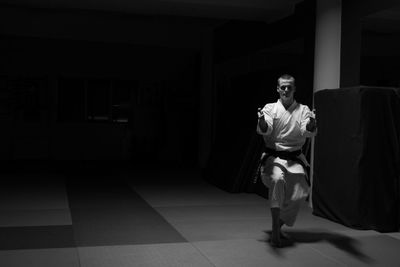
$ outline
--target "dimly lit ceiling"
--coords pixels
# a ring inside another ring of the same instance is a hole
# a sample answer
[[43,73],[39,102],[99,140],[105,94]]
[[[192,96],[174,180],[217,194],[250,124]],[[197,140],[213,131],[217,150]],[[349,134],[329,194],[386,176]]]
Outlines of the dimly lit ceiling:
[[147,15],[163,15],[193,17],[203,18],[224,19],[234,19],[260,21],[271,22],[292,14],[294,10],[295,4],[301,2],[301,0],[33,0],[1,0],[0,3],[16,6],[24,6],[46,8],[76,9],[106,11],[118,12]]
[[362,24],[363,30],[379,33],[392,34],[400,34],[400,5],[392,8],[375,13],[368,16],[363,19]]

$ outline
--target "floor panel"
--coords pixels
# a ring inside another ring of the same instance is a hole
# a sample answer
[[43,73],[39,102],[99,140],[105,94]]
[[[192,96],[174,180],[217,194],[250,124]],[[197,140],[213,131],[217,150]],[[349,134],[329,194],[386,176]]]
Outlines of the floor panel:
[[346,264],[346,266],[400,266],[400,240],[384,235],[375,235],[373,236],[366,236],[346,239],[340,238],[337,239],[333,238],[330,240],[323,242],[312,243],[311,246],[325,255],[332,257]]
[[184,206],[164,207],[160,207],[154,208],[169,221],[205,221],[203,220],[212,221],[217,221],[221,220],[225,221],[229,220],[252,219],[270,218],[269,212],[270,212],[267,201],[265,201],[264,205],[223,205],[219,206],[215,205],[205,206]]
[[230,193],[209,185],[183,185],[179,186],[173,185],[141,185],[131,187],[145,200],[153,207],[184,206],[196,206],[217,205],[261,205],[265,204],[265,199],[255,194],[239,193]]
[[192,242],[196,241],[215,240],[244,239],[258,239],[263,237],[266,231],[270,229],[270,220],[263,218],[259,219],[234,220],[214,221],[203,220],[199,221],[188,221],[170,222],[188,241]]
[[172,244],[162,244],[142,245],[124,246],[102,247],[83,247],[79,248],[79,254],[81,261],[81,267],[134,267],[183,267],[211,267],[213,266],[206,257],[205,257],[194,247],[188,243],[182,243]]
[[80,267],[78,254],[76,248],[65,248],[61,249],[45,249],[23,250],[16,250],[0,251],[0,262],[1,266],[8,267],[56,267]]
[[71,225],[67,225],[63,226],[40,226],[18,227],[0,227],[0,250],[11,250],[30,249],[53,248],[62,248],[75,247],[75,242],[73,238],[73,231]]
[[69,209],[52,209],[48,210],[42,209],[24,210],[18,209],[16,210],[2,210],[0,213],[0,227],[6,227],[29,226],[38,226],[61,225],[71,225],[72,222]]
[[213,241],[195,242],[194,244],[215,266],[224,267],[236,267],[267,266],[322,266],[326,267],[331,266],[343,266],[343,264],[322,255],[306,245],[301,245],[285,249],[275,250],[270,247],[268,243],[251,239],[245,240],[235,240]]
[[400,266],[400,233],[381,233],[371,230],[356,230],[314,215],[307,202],[302,206],[294,227],[282,227],[291,239],[283,248],[275,249],[270,246],[271,215],[267,200],[255,194],[226,192],[202,180],[198,174],[185,171],[151,172],[147,170],[141,173],[128,173],[89,171],[78,173],[69,172],[66,176],[53,174],[12,176],[0,182],[0,266],[13,267],[40,266],[102,267],[147,266],[162,267],[167,266],[225,266],[229,267],[244,266]]
[[56,209],[68,209],[68,203],[64,180],[61,176],[55,175],[44,174],[38,177],[36,175],[20,177],[16,175],[7,178],[3,176],[0,185],[0,210],[34,210],[43,209],[47,210]]
[[69,180],[67,185],[73,225],[74,231],[74,237],[78,246],[105,246],[118,245],[186,242],[182,235],[173,228],[169,223],[126,184],[122,181],[113,177],[107,176],[97,181],[83,180],[74,178]]

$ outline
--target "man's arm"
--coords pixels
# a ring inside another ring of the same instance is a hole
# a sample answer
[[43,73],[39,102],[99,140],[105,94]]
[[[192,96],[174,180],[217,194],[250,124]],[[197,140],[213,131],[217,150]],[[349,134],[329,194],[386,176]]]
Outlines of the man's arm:
[[308,137],[312,137],[316,135],[317,129],[317,124],[316,119],[315,110],[311,111],[310,110],[306,105],[302,116],[302,125],[301,127],[302,135]]
[[312,117],[311,118],[310,116],[309,121],[306,126],[306,130],[310,132],[314,132],[316,129],[317,128],[316,119]]
[[259,109],[258,114],[258,129],[260,129],[261,133],[266,133],[268,130],[268,125],[265,119],[264,115],[261,110],[262,109]]
[[272,131],[272,126],[271,107],[270,105],[266,105],[263,109],[258,109],[258,116],[257,129],[257,133],[263,135],[269,135]]

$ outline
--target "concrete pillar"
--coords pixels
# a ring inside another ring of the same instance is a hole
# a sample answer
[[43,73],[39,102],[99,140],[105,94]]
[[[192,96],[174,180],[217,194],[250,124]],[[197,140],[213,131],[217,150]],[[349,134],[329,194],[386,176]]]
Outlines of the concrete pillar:
[[361,25],[362,12],[363,8],[361,2],[360,5],[355,4],[360,0],[355,0],[347,2],[343,1],[342,8],[342,22],[341,45],[341,77],[340,87],[351,87],[360,85],[360,72],[361,50],[361,34],[362,30]]
[[210,154],[211,145],[212,137],[212,119],[213,97],[213,34],[212,30],[205,30],[203,37],[203,46],[201,58],[201,74],[200,97],[199,126],[199,145],[198,150],[199,155],[198,163],[201,168],[205,168],[209,158]]
[[340,76],[341,42],[341,0],[317,0],[316,13],[315,49],[314,64],[314,80],[313,84],[314,92],[324,89],[332,89],[340,87]]
[[[316,19],[314,63],[314,74],[313,89],[314,93],[323,89],[334,89],[340,87],[341,42],[341,27],[342,7],[341,0],[316,0]],[[310,158],[311,164],[310,178],[312,184],[313,182],[314,150],[314,137],[311,141],[311,154]],[[316,111],[317,119],[318,122],[318,111]],[[312,204],[312,200],[311,198],[310,204]]]

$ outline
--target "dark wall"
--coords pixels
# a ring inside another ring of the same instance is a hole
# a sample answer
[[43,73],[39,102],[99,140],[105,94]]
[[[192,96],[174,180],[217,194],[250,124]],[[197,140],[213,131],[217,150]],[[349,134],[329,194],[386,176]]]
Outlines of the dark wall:
[[213,142],[210,161],[207,170],[207,178],[213,183],[229,191],[239,192],[255,190],[249,187],[255,162],[252,156],[259,153],[258,148],[263,146],[257,145],[257,135],[256,137],[257,108],[262,107],[267,103],[276,101],[279,97],[276,91],[277,80],[280,75],[288,73],[295,77],[298,91],[295,98],[303,104],[312,105],[313,57],[313,51],[315,20],[315,1],[305,1],[298,5],[294,14],[277,22],[271,24],[253,23],[236,21],[225,24],[215,31],[215,87],[216,91],[214,113]]
[[360,86],[361,72],[362,63],[361,60],[362,56],[361,47],[363,46],[364,40],[362,22],[367,16],[372,14],[398,5],[398,1],[394,0],[386,0],[378,1],[369,0],[367,1],[355,0],[349,1],[342,1],[341,38],[341,50],[340,87]]
[[[1,29],[0,50],[0,78],[2,110],[0,115],[3,128],[0,139],[2,144],[1,159],[8,160],[130,160],[148,159],[141,163],[160,161],[176,164],[196,164],[197,148],[193,141],[197,142],[197,127],[199,82],[198,78],[200,27],[183,26],[178,23],[158,23],[150,18],[122,16],[118,14],[9,7],[1,7],[0,11],[3,15],[1,19],[5,26]],[[114,95],[120,83],[125,84],[125,93],[120,102],[124,104],[130,121],[117,122],[112,119]],[[105,102],[109,111],[107,119],[99,121],[89,118],[91,101],[96,104],[99,100]],[[102,98],[91,98],[91,91],[99,91],[92,85],[97,81],[106,86],[104,90],[109,95]],[[191,146],[196,149],[185,149]],[[144,141],[143,136],[149,137]]]
[[[306,0],[297,4],[293,14],[272,23],[240,21],[230,21],[219,27],[215,31],[214,45],[215,49],[215,62],[222,62],[230,59],[248,55],[255,52],[287,42],[301,38],[314,40],[315,16],[315,0]],[[307,49],[311,48],[314,44],[311,42]],[[312,57],[309,61],[313,62]]]
[[[316,93],[315,97],[319,118],[318,134],[315,140],[315,157],[313,195],[314,214],[327,218],[350,227],[376,230],[384,232],[399,231],[399,215],[400,133],[400,92],[399,88],[358,87],[330,90],[322,90]],[[331,129],[335,124],[335,132]],[[335,167],[331,168],[334,161]]]
[[400,87],[400,53],[398,49],[400,45],[400,34],[379,33],[368,31],[363,31],[362,36],[360,82],[362,85],[375,86]]
[[24,6],[0,5],[0,21],[2,25],[1,33],[13,35],[48,38],[68,39],[92,41],[122,43],[128,43],[147,46],[186,48],[200,48],[202,36],[201,33],[205,28],[210,26],[210,21],[196,21],[195,19],[152,15],[146,15],[75,9],[39,8]]
[[181,76],[186,67],[193,63],[195,52],[188,49],[169,48],[117,43],[83,41],[79,40],[46,39],[33,37],[29,37],[3,36],[2,43],[1,55],[4,60],[0,70],[3,74],[28,75],[46,75],[50,74],[65,75],[79,75],[109,77],[116,77],[146,80],[175,79]]

